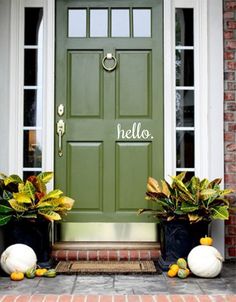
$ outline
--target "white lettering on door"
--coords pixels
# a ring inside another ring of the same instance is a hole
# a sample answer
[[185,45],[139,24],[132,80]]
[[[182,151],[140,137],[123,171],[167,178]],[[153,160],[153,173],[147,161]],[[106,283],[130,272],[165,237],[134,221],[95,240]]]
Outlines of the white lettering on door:
[[153,137],[148,129],[142,129],[142,125],[141,122],[136,123],[135,121],[130,129],[126,129],[128,130],[123,129],[120,123],[117,124],[117,139],[145,139],[145,140],[149,139],[153,139],[155,137]]

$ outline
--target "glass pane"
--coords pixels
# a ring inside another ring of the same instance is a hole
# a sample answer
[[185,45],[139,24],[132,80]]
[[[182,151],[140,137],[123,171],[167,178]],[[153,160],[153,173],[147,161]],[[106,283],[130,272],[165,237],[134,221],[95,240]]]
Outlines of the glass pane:
[[106,9],[91,9],[90,12],[90,36],[93,37],[107,37],[108,33],[108,10]]
[[41,167],[42,165],[42,152],[41,135],[41,131],[35,130],[24,130],[24,151],[23,149],[24,156],[23,163],[24,167]]
[[130,25],[129,10],[127,9],[112,9],[112,37],[129,37],[130,35]]
[[38,171],[24,171],[23,174],[23,180],[26,181],[28,177],[32,176],[33,175],[37,175],[42,172]]
[[179,127],[193,127],[194,125],[194,91],[192,90],[177,90],[176,93],[176,126]]
[[25,36],[24,34],[25,39],[24,44],[27,45],[37,45],[40,43],[38,42],[40,39],[40,35],[42,35],[42,26],[43,8],[25,8]]
[[42,90],[40,89],[36,90],[34,89],[30,89],[28,90],[24,90],[24,126],[41,126],[42,124]]
[[38,63],[38,51],[35,49],[25,49],[24,52],[25,55],[24,60],[24,84],[25,86],[29,85],[30,86],[37,85],[37,81]]
[[194,168],[194,131],[177,131],[176,134],[176,146],[177,150],[176,159],[176,164],[177,168]]
[[133,9],[133,36],[136,37],[151,37],[151,10],[149,9]]
[[180,49],[176,50],[176,86],[194,86],[194,61],[193,50],[178,50]]
[[176,12],[176,45],[187,46],[193,46],[193,39],[194,35],[193,26],[193,9],[191,8],[177,8],[175,12]]
[[86,37],[86,10],[84,9],[69,9],[68,12],[68,36],[71,37]]

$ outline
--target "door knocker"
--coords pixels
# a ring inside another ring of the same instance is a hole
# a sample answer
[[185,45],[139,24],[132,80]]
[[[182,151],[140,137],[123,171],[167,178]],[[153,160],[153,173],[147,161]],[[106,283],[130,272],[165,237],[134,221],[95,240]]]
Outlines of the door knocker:
[[[105,70],[109,72],[113,71],[116,68],[117,64],[117,60],[113,54],[111,53],[107,53],[106,57],[105,55],[104,58],[102,60],[102,65]],[[108,67],[105,65],[107,60],[113,60],[114,62],[114,64],[110,67]]]

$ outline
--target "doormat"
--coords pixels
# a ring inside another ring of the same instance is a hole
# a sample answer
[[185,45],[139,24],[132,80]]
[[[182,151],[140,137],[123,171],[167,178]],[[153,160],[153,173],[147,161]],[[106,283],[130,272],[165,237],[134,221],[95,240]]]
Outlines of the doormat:
[[155,266],[153,261],[60,261],[57,265],[55,269],[58,274],[70,274],[93,273],[123,273],[127,274],[128,273],[159,273]]

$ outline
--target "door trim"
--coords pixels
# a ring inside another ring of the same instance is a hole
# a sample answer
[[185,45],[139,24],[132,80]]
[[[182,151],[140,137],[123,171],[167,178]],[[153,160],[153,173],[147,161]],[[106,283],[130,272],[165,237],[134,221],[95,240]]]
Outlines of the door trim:
[[[9,124],[6,128],[9,137],[7,165],[9,170],[5,173],[22,173],[22,129],[20,129],[22,112],[23,54],[22,48],[23,34],[23,6],[36,6],[42,4],[45,10],[46,23],[45,40],[45,61],[44,98],[46,106],[44,113],[44,125],[43,156],[43,170],[53,170],[54,164],[54,122],[53,118],[54,106],[54,33],[55,11],[55,0],[13,0],[11,4],[10,20],[11,24],[10,35],[10,51],[9,100],[9,109],[5,112],[9,112]],[[196,164],[198,175],[211,178],[218,177],[224,177],[223,136],[223,45],[222,35],[223,29],[222,21],[223,9],[221,0],[192,0],[198,11],[199,28],[202,38],[199,42],[204,43],[199,47],[200,59],[205,58],[205,64],[200,64],[199,74],[203,77],[199,102],[206,101],[204,107],[199,103],[199,114],[203,113],[204,119],[203,125],[207,126],[208,136],[206,129],[202,130],[203,135],[198,150],[201,154]],[[175,109],[173,105],[173,87],[174,82],[173,73],[173,58],[172,51],[174,44],[174,5],[187,5],[190,0],[164,0],[164,7],[164,86],[164,102],[165,114],[164,118],[165,140],[164,156],[165,160],[165,177],[167,178],[174,173],[175,154],[171,151],[175,150],[175,133],[173,129],[175,114]],[[217,238],[215,241],[218,248],[224,256],[224,223],[219,222],[214,233]],[[217,128],[217,132],[213,131]]]

